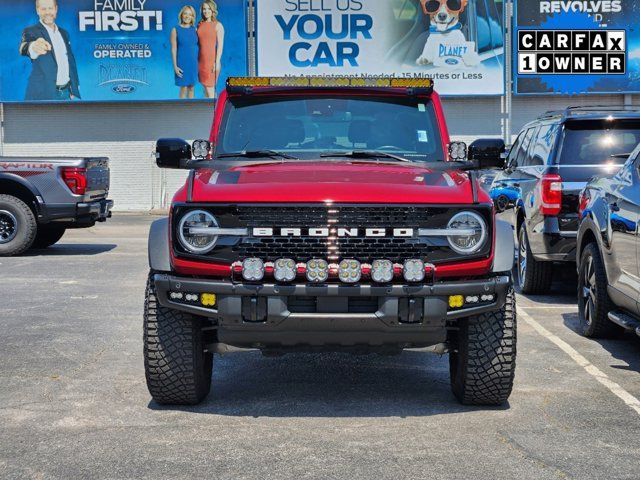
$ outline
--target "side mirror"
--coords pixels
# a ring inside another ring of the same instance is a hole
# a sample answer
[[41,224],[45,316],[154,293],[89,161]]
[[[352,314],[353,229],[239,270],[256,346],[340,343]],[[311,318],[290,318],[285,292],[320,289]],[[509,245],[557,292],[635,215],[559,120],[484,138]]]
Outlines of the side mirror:
[[480,139],[473,142],[468,149],[468,157],[470,161],[474,163],[475,167],[480,170],[500,168],[504,168],[505,160],[503,155],[506,150],[505,142],[501,139]]
[[192,160],[192,150],[190,145],[185,141],[181,139],[169,139],[165,138],[157,141],[156,148],[156,163],[158,167],[169,169],[183,169],[188,168],[187,164]]

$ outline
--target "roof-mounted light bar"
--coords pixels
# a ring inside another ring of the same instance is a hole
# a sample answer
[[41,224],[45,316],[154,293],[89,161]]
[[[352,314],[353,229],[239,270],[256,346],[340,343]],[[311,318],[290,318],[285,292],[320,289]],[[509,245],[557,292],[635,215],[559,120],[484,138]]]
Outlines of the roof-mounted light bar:
[[230,77],[227,81],[227,89],[232,93],[246,93],[254,88],[339,88],[382,88],[391,88],[412,90],[417,93],[430,94],[433,90],[433,80],[428,78],[392,78],[370,77],[317,77],[309,76],[307,77]]

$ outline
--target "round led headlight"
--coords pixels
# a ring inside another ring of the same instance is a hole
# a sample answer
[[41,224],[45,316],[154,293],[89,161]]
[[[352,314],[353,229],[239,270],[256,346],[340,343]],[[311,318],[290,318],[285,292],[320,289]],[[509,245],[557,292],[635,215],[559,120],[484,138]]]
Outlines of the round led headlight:
[[359,261],[355,260],[343,260],[339,265],[339,278],[341,282],[348,283],[357,283],[361,278],[361,265]]
[[206,254],[214,248],[218,239],[218,235],[207,234],[205,229],[212,228],[216,228],[219,226],[214,216],[208,212],[203,210],[195,210],[187,213],[183,216],[178,225],[178,236],[181,244],[188,252],[196,254]]
[[311,282],[318,283],[322,283],[328,281],[329,272],[329,268],[328,264],[325,260],[319,259],[312,259],[307,264],[307,273],[306,271],[307,279]]
[[242,272],[243,278],[247,281],[254,282],[261,281],[264,277],[265,272],[264,263],[261,259],[255,258],[252,258],[243,260],[242,268]]
[[373,281],[377,283],[388,283],[392,281],[394,276],[394,269],[393,262],[386,260],[375,260],[372,265],[371,274]]
[[460,230],[460,234],[448,234],[448,242],[452,249],[459,254],[468,255],[475,253],[483,247],[487,238],[487,229],[486,224],[482,217],[476,213],[468,211],[464,211],[457,214],[450,220],[447,226],[447,230]]
[[297,271],[297,266],[295,261],[291,259],[280,259],[275,262],[274,269],[274,277],[276,281],[281,282],[291,282],[296,279]]
[[407,282],[417,283],[423,281],[425,277],[425,263],[421,260],[413,259],[411,260],[407,260],[404,264],[403,271],[404,277]]

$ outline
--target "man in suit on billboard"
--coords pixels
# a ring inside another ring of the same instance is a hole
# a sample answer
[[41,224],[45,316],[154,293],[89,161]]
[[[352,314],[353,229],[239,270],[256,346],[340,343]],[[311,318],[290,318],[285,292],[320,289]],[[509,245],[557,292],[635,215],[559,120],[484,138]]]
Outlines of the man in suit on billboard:
[[41,22],[24,29],[20,46],[20,54],[30,58],[32,62],[32,70],[29,80],[25,100],[31,101],[64,100],[71,100],[80,97],[78,76],[76,62],[72,51],[68,32],[56,25],[58,10],[57,0],[36,0],[36,10]]

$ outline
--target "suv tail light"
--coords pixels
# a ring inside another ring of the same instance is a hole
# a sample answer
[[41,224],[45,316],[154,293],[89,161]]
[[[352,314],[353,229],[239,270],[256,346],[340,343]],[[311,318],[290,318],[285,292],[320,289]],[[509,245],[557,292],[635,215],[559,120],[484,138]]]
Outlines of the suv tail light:
[[553,216],[560,214],[562,203],[562,178],[556,174],[545,174],[542,179],[541,197],[542,201],[541,211],[542,215]]
[[85,195],[87,188],[87,183],[86,168],[65,167],[61,167],[61,175],[63,180],[72,193],[76,195]]

